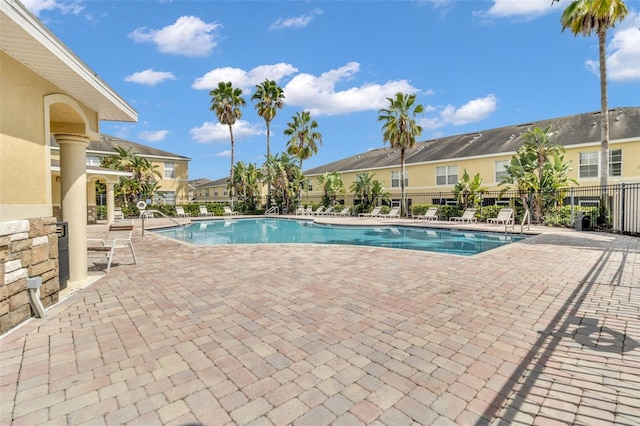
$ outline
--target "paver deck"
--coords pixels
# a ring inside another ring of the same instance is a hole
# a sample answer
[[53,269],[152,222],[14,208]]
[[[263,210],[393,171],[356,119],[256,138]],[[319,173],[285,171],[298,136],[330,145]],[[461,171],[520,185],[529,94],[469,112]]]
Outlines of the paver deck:
[[175,242],[148,232],[134,239],[139,265],[128,265],[129,257],[116,258],[109,274],[48,310],[46,319],[33,319],[0,339],[0,425],[160,424],[350,425],[601,424],[640,424],[640,239],[626,236],[570,232],[541,235],[471,257],[355,246],[269,245],[202,247]]

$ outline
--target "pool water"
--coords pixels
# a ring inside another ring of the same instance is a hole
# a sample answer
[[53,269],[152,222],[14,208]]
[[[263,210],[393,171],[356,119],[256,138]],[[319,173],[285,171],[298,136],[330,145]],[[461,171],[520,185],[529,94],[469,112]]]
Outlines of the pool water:
[[501,233],[474,232],[428,228],[385,226],[374,227],[329,225],[318,224],[305,220],[267,219],[232,219],[193,223],[189,226],[155,231],[161,235],[198,245],[257,244],[299,243],[312,244],[356,245],[427,251],[468,256],[518,241],[526,237]]

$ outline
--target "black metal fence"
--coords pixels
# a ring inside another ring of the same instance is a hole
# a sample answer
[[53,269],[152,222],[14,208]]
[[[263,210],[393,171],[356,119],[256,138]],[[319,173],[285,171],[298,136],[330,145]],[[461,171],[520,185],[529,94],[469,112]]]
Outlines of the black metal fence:
[[[623,183],[614,185],[565,188],[553,192],[537,193],[521,193],[515,190],[501,191],[488,191],[478,195],[475,205],[479,210],[481,218],[495,214],[498,206],[515,208],[517,220],[521,220],[526,209],[530,207],[530,213],[535,222],[552,226],[573,227],[583,230],[640,235],[640,183]],[[407,193],[408,207],[424,205],[457,206],[463,208],[451,191],[424,193]],[[356,205],[360,202],[350,193],[343,197],[339,197],[339,202],[348,205]],[[400,196],[395,194],[390,201],[391,206],[400,206]]]

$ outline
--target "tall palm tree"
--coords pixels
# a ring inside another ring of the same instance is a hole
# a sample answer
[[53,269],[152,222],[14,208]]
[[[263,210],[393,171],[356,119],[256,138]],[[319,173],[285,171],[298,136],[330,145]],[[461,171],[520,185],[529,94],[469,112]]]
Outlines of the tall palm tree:
[[601,185],[606,186],[608,182],[609,166],[609,122],[606,63],[606,38],[607,30],[614,27],[617,22],[621,21],[626,17],[628,10],[623,0],[577,0],[572,2],[563,12],[561,17],[562,31],[569,28],[575,36],[580,35],[589,36],[594,33],[598,36],[600,79],[601,103],[601,153],[600,157],[601,167]]
[[[266,79],[263,83],[255,86],[257,91],[252,95],[251,100],[256,102],[254,107],[257,111],[258,115],[264,119],[266,126],[267,133],[266,158],[269,158],[270,154],[270,123],[275,117],[278,109],[282,109],[284,105],[284,93],[282,88],[277,85],[275,81]],[[267,209],[269,206],[270,195],[271,189],[270,184],[268,184],[267,194]]]
[[[234,183],[234,140],[232,128],[236,121],[240,119],[242,115],[241,107],[243,107],[247,104],[242,96],[242,90],[238,88],[234,88],[231,82],[219,82],[218,87],[210,91],[209,94],[212,97],[210,110],[214,111],[220,123],[224,125],[228,125],[230,134],[231,146],[231,156],[230,181]],[[233,209],[233,185],[231,185],[230,195],[230,204]]]
[[288,128],[284,130],[284,134],[291,137],[287,144],[287,153],[299,159],[299,167],[302,171],[302,162],[318,152],[318,144],[322,145],[322,135],[316,130],[318,127],[318,123],[312,119],[308,111],[298,112],[292,117],[293,121],[287,124]]
[[416,99],[416,94],[404,94],[399,92],[392,98],[387,98],[390,104],[388,108],[379,110],[378,121],[383,121],[383,142],[389,142],[392,148],[396,149],[400,149],[401,167],[400,181],[401,183],[401,215],[406,218],[407,212],[406,205],[405,182],[405,150],[414,146],[416,138],[421,135],[422,129],[413,117],[423,112],[423,106],[420,104],[414,106]]

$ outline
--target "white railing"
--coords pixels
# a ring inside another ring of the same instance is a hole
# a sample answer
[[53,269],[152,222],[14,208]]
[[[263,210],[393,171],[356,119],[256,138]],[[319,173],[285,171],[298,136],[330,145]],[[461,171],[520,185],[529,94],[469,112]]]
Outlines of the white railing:
[[275,215],[279,215],[279,207],[277,206],[273,206],[269,208],[265,213],[266,216]]
[[523,234],[523,229],[526,221],[527,226],[527,230],[530,230],[530,221],[531,223],[530,215],[530,211],[528,210],[526,210],[522,220],[521,222],[521,226],[520,233]]

